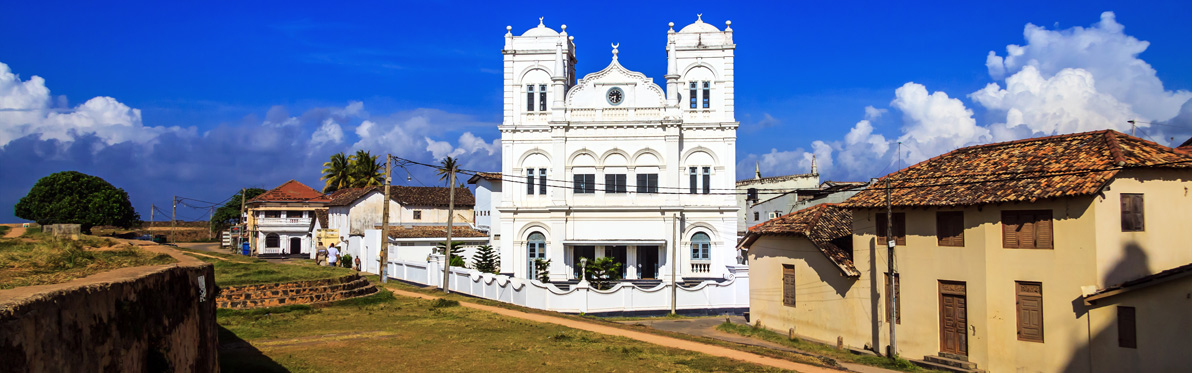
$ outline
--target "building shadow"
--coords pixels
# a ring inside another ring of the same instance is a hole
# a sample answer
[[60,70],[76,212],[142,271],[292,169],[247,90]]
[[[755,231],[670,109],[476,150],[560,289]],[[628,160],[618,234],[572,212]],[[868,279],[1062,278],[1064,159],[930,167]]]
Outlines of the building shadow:
[[220,325],[218,332],[219,340],[219,363],[221,372],[289,372],[288,369],[274,361],[248,342],[240,338],[236,334]]
[[[1116,312],[1115,302],[1106,301],[1092,306],[1084,304],[1084,296],[1078,296],[1071,302],[1075,318],[1084,318],[1086,341],[1079,343],[1062,371],[1066,373],[1079,373],[1099,371],[1115,371],[1118,367],[1099,366],[1094,362],[1098,355],[1114,356],[1115,360],[1127,359],[1132,361],[1121,366],[1137,366],[1137,354],[1131,353],[1124,354],[1119,351],[1094,351],[1098,349],[1117,349],[1118,334],[1114,324],[1108,325],[1099,330],[1092,330],[1092,312]],[[1152,274],[1148,261],[1148,255],[1137,242],[1130,242],[1123,246],[1123,256],[1104,275],[1102,288],[1117,285]]]
[[1148,263],[1148,257],[1144,250],[1135,242],[1130,242],[1123,247],[1124,254],[1122,258],[1106,273],[1102,283],[1106,286],[1111,286],[1152,274],[1151,270]]

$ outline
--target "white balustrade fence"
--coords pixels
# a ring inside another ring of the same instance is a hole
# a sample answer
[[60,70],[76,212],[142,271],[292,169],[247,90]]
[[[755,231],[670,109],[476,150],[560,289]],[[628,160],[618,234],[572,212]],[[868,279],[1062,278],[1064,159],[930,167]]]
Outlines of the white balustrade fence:
[[[553,284],[538,281],[484,273],[471,269],[452,267],[449,282],[452,291],[481,298],[490,299],[537,309],[569,313],[596,313],[670,311],[672,294],[670,282],[664,282],[652,288],[642,288],[627,282],[618,284],[608,290],[596,290],[582,283],[567,290],[561,290]],[[740,311],[748,308],[749,290],[747,265],[729,266],[729,273],[723,281],[706,281],[691,287],[679,286],[675,293],[677,310],[709,310]],[[389,261],[390,278],[431,286],[442,286],[442,255],[433,255],[430,262]]]

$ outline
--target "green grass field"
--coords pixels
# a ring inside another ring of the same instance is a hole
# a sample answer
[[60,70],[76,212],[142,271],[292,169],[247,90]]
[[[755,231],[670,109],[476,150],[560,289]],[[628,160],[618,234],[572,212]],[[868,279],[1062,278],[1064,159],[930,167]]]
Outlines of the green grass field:
[[60,237],[54,237],[41,233],[40,229],[30,228],[19,238],[0,238],[0,290],[26,286],[59,283],[118,268],[175,263],[175,259],[167,255],[148,252],[140,248],[104,238],[82,235],[76,240]]
[[554,325],[532,322],[459,306],[457,301],[397,297],[384,290],[374,295],[321,306],[291,306],[286,308],[240,311],[220,310],[218,318],[221,327],[221,369],[226,372],[254,371],[337,372],[400,371],[468,371],[485,372],[568,371],[633,372],[637,371],[696,372],[714,371],[729,372],[779,371],[737,361]]

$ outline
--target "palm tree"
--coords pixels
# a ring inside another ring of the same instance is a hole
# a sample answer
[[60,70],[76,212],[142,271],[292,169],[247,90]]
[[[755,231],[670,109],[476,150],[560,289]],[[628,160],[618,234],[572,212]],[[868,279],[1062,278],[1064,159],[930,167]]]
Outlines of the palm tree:
[[[436,171],[437,174],[440,175],[440,180],[449,183],[448,179],[451,172],[457,172],[458,170],[457,160],[452,157],[448,156],[441,161],[441,165]],[[449,187],[452,185],[448,185]]]
[[358,150],[355,154],[350,157],[351,169],[351,181],[350,183],[352,187],[366,187],[383,185],[384,180],[383,169],[384,165],[378,162],[379,155],[375,156],[364,150]]
[[340,189],[350,187],[352,178],[351,162],[347,156],[342,152],[331,155],[329,162],[323,162],[323,167],[321,179],[325,181],[324,193],[330,193]]

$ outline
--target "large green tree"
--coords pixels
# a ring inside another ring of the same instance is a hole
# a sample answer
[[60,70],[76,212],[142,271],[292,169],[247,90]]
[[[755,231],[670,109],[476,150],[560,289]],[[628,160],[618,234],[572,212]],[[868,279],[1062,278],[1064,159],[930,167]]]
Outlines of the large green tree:
[[326,183],[323,189],[323,193],[330,193],[340,189],[351,187],[352,177],[352,170],[350,158],[342,152],[331,155],[329,162],[324,162],[321,179]]
[[361,187],[378,186],[383,185],[384,179],[383,180],[384,164],[378,161],[379,155],[375,156],[364,150],[358,150],[355,154],[350,157],[351,179],[351,187]]
[[213,214],[210,222],[213,228],[216,232],[220,232],[234,225],[240,224],[241,201],[247,199],[251,199],[267,191],[260,188],[246,188],[242,194],[238,192],[224,205],[215,210]]
[[140,218],[131,204],[127,194],[123,189],[117,188],[101,178],[74,171],[63,171],[41,178],[32,188],[14,207],[14,212],[17,217],[43,224],[80,224],[83,231],[89,233],[92,226],[109,225],[127,228],[140,223]]

